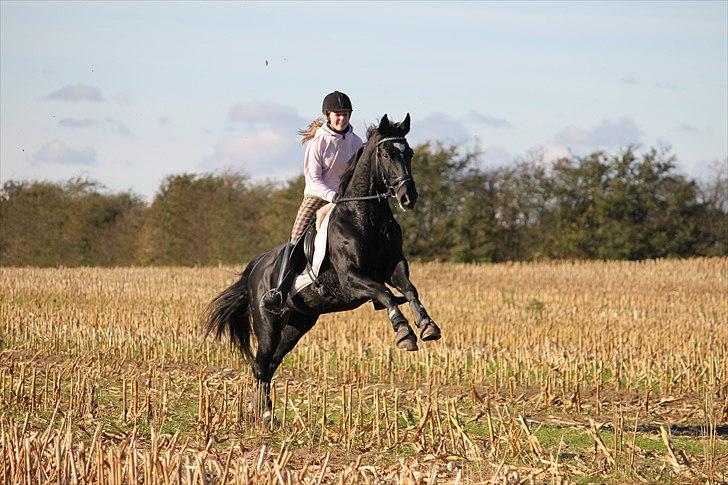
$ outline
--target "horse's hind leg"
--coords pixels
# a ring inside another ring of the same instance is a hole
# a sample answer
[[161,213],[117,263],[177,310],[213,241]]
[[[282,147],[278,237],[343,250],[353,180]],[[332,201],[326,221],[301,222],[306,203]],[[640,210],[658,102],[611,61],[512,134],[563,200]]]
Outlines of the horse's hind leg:
[[264,314],[260,323],[261,333],[257,333],[258,341],[258,349],[253,366],[253,372],[257,380],[257,387],[253,400],[253,406],[255,417],[260,418],[265,422],[269,422],[272,418],[272,403],[270,397],[270,387],[272,378],[286,354],[293,349],[302,336],[313,326],[318,319],[318,315],[309,316],[296,313],[289,313],[283,318]]
[[408,262],[404,259],[398,262],[390,278],[390,283],[402,293],[408,301],[415,319],[416,326],[421,330],[420,337],[423,341],[434,340],[441,338],[441,330],[431,318],[420,301],[417,290],[410,280],[409,275]]
[[278,346],[272,358],[270,365],[270,372],[271,376],[274,374],[286,355],[291,351],[303,336],[306,333],[311,329],[318,319],[319,315],[305,315],[298,313],[293,313],[288,320],[287,324],[282,329]]
[[253,410],[255,418],[261,418],[266,422],[270,420],[272,406],[270,398],[270,385],[273,373],[270,366],[281,338],[281,329],[285,324],[280,315],[262,312],[256,307],[253,311],[253,322],[258,344],[256,355],[252,367],[252,371],[257,381],[257,385],[253,398]]

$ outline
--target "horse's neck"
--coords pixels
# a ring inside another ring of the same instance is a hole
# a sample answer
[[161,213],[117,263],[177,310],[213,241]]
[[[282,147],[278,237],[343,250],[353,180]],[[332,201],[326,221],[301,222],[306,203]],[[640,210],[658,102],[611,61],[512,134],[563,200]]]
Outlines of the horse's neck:
[[346,197],[360,197],[374,195],[377,193],[377,176],[375,172],[376,168],[374,159],[370,156],[366,157],[363,156],[358,162],[344,195]]
[[[387,192],[386,188],[381,186],[375,160],[372,155],[366,158],[362,157],[358,162],[351,180],[343,196],[346,197],[361,197],[370,196]],[[381,222],[380,219],[388,219],[392,217],[391,210],[385,198],[384,200],[368,201],[358,204],[358,211],[362,217],[361,220],[377,225]]]

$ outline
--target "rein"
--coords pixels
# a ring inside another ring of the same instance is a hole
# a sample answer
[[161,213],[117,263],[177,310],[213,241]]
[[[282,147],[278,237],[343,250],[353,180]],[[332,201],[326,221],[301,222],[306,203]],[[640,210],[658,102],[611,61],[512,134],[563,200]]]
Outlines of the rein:
[[[339,198],[335,200],[335,203],[355,201],[378,200],[383,200],[389,197],[396,197],[396,192],[405,182],[412,180],[411,176],[409,174],[399,178],[390,184],[380,169],[379,154],[377,149],[375,161],[377,165],[377,169],[384,184],[388,189],[388,191],[384,193],[376,193],[375,195]],[[375,148],[387,141],[406,141],[406,137],[388,137],[379,140],[376,144]]]
[[389,197],[394,197],[394,194],[388,193],[378,193],[375,195],[368,196],[350,197],[342,198],[338,199],[333,203],[337,203],[354,201],[375,200],[373,199],[381,200],[385,199]]

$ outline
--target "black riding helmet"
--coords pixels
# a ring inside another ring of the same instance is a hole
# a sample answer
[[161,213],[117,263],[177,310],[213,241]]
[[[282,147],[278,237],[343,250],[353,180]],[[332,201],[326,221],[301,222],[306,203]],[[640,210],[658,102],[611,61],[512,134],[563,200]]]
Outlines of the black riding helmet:
[[344,111],[352,111],[352,105],[349,97],[344,93],[337,91],[335,91],[325,96],[322,105],[322,111],[325,116],[328,112]]

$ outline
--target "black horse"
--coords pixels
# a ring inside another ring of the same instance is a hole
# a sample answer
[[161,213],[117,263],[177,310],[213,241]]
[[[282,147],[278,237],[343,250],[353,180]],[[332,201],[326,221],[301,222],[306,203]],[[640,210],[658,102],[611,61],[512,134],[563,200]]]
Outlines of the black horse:
[[[329,216],[327,255],[315,282],[288,299],[286,309],[280,314],[266,311],[257,304],[265,292],[275,284],[274,280],[279,273],[281,246],[255,257],[243,271],[239,280],[215,297],[206,309],[207,334],[213,333],[219,338],[226,330],[233,344],[238,347],[246,361],[251,362],[253,374],[261,386],[261,394],[256,399],[266,421],[270,418],[269,387],[272,377],[285,356],[315,323],[320,314],[351,310],[371,300],[377,309],[386,309],[395,333],[395,343],[401,350],[418,351],[416,336],[397,305],[408,301],[422,340],[440,339],[440,330],[421,304],[416,287],[410,282],[408,263],[403,255],[401,228],[394,218],[387,197],[395,197],[404,210],[413,209],[418,196],[411,172],[412,151],[405,138],[409,130],[410,120],[409,113],[401,123],[391,123],[385,114],[379,124],[368,130],[367,141],[354,156],[342,177],[336,202]],[[251,349],[250,320],[258,343],[255,357]],[[399,290],[405,297],[396,297],[385,283]],[[297,258],[302,251],[297,248],[291,256]]]

